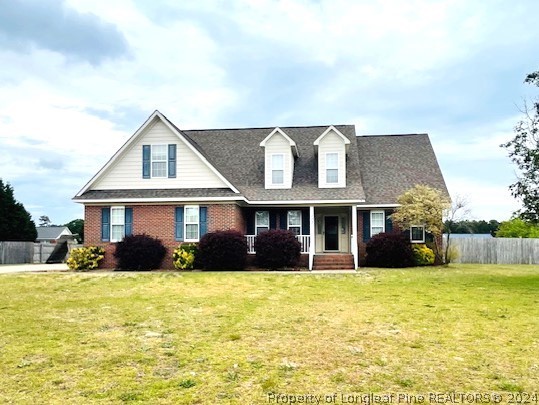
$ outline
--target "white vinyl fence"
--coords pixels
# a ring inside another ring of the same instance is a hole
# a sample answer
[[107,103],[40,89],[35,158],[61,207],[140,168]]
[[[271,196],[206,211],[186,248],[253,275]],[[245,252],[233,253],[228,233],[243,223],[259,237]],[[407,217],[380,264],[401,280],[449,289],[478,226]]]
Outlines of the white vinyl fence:
[[450,246],[457,251],[457,258],[452,261],[458,263],[502,264],[539,264],[539,239],[525,238],[450,238]]

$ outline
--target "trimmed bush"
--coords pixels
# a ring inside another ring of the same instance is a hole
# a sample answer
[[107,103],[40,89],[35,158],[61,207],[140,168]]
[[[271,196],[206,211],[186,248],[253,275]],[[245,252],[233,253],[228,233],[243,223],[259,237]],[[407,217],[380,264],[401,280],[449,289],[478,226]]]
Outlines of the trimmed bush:
[[149,236],[145,234],[126,236],[122,241],[116,244],[116,248],[114,255],[117,261],[117,268],[123,270],[149,270],[161,268],[160,267],[166,253],[166,249],[160,240]]
[[196,244],[191,243],[187,243],[179,246],[174,250],[173,255],[173,263],[175,268],[179,270],[189,270],[194,268],[196,260],[198,253],[198,248]]
[[258,235],[255,240],[255,245],[256,257],[258,266],[273,269],[295,266],[299,260],[301,251],[301,244],[297,239],[293,233],[287,230],[269,230]]
[[94,269],[98,267],[100,262],[104,257],[105,252],[104,248],[100,247],[92,246],[76,248],[71,251],[70,256],[67,260],[67,266],[72,270],[81,271],[85,271]]
[[414,259],[414,263],[416,266],[420,266],[433,265],[435,260],[435,255],[433,250],[424,244],[413,244],[412,247],[413,255]]
[[243,234],[234,230],[229,230],[225,231],[219,231],[205,234],[200,240],[198,247],[201,264],[204,269],[211,270],[241,270],[245,268],[247,253],[247,242]]
[[414,258],[408,235],[400,232],[392,232],[390,233],[380,233],[371,238],[367,244],[366,249],[366,266],[371,267],[398,268],[410,267],[414,265]]

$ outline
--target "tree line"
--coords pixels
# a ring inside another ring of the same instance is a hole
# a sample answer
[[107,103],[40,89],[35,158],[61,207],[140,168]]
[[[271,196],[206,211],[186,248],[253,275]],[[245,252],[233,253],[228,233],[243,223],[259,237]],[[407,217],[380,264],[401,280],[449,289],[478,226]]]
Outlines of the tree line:
[[444,224],[444,232],[448,234],[448,231],[453,234],[490,234],[495,237],[500,227],[500,222],[494,219],[487,222],[486,220],[469,220],[451,221],[447,220]]

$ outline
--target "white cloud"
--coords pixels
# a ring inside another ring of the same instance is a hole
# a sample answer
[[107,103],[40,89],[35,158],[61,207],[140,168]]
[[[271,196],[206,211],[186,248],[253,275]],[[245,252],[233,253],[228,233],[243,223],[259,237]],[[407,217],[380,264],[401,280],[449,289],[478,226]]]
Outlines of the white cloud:
[[436,152],[439,157],[450,159],[454,161],[471,160],[469,161],[496,160],[509,164],[507,157],[507,151],[500,146],[514,137],[513,128],[515,124],[521,117],[516,115],[498,121],[482,123],[477,125],[471,125],[461,129],[456,126],[449,128],[444,128],[432,134],[435,142]]
[[520,208],[518,201],[511,196],[507,187],[500,186],[493,182],[489,184],[479,180],[474,180],[473,177],[455,177],[451,175],[445,177],[448,188],[453,198],[458,195],[464,197],[468,202],[467,208],[470,208],[470,219],[485,220],[495,219],[500,221],[507,220],[511,217],[514,212]]

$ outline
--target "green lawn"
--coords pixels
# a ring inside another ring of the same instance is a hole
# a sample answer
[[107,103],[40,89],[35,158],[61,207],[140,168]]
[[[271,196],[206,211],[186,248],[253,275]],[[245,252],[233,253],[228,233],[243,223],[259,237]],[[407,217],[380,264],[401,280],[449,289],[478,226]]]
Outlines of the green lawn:
[[476,392],[539,391],[539,266],[501,266],[453,265],[448,268],[394,270],[369,269],[346,275],[215,273],[77,273],[0,275],[0,403],[120,403],[124,402],[197,404],[226,403],[277,403],[267,393],[324,395],[338,393],[336,403],[345,403],[341,395],[357,396],[361,394]]

